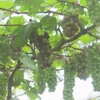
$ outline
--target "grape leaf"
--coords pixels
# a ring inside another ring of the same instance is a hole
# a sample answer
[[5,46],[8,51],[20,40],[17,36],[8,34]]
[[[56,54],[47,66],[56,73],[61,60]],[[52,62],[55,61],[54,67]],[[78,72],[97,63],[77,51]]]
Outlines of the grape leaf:
[[22,35],[22,40],[25,41],[27,40],[29,36],[32,31],[33,27],[33,23],[31,21],[30,23],[26,25],[25,29]]
[[82,6],[86,6],[86,0],[81,0],[79,1]]
[[24,82],[24,71],[20,70],[16,71],[16,73],[14,75],[14,80],[13,85],[16,86],[20,85],[21,82]]
[[28,55],[22,54],[20,58],[20,60],[23,64],[25,68],[26,67],[30,69],[37,70],[36,64],[35,63]]
[[5,1],[0,1],[0,8],[9,8],[13,6],[13,1],[9,0],[11,1],[7,0]]
[[86,35],[83,36],[78,39],[80,40],[85,44],[90,43],[94,40],[96,39],[94,37],[90,37],[90,36],[86,34]]
[[47,15],[43,17],[40,22],[41,23],[43,27],[52,29],[56,26],[57,22],[56,24],[57,21],[56,18],[48,15]]
[[27,42],[27,40],[24,40],[23,42],[23,35],[25,28],[24,24],[23,26],[20,26],[12,32],[16,35],[17,33],[17,35],[14,40],[13,43],[12,43],[14,48],[20,47],[24,46]]
[[38,93],[36,89],[35,88],[31,88],[30,91],[26,92],[27,96],[31,99],[29,100],[34,100],[38,97]]

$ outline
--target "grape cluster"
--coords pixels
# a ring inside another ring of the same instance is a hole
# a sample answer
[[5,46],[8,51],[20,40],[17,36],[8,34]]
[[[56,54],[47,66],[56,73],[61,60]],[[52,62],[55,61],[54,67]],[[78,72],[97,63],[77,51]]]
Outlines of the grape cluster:
[[91,68],[88,62],[88,57],[87,59],[88,54],[87,56],[87,50],[86,52],[87,48],[84,48],[86,49],[81,52],[77,53],[74,55],[73,54],[71,58],[70,56],[68,63],[70,63],[67,65],[70,65],[72,70],[74,71],[74,76],[76,73],[77,77],[80,77],[78,78],[82,79],[86,80],[89,76]]
[[91,70],[91,75],[93,79],[92,83],[94,87],[94,91],[100,91],[100,43],[96,44],[92,44],[94,45],[91,47],[89,47],[89,54],[88,54],[91,67],[92,67]]
[[55,68],[51,66],[51,67],[45,69],[46,81],[48,85],[49,91],[50,92],[54,92],[55,90],[55,88],[57,84],[56,72],[56,68]]
[[87,7],[90,19],[91,19],[91,22],[97,26],[100,26],[100,0],[86,0],[87,2]]
[[[100,89],[100,68],[99,68],[96,66],[95,65],[93,69],[95,70],[93,72],[92,70],[92,75],[93,81],[92,82],[94,89],[94,91],[98,91],[99,93]],[[100,66],[99,65],[99,67],[100,67]]]
[[6,40],[4,41],[1,36],[0,39],[0,62],[4,63],[5,64],[7,62],[9,54],[9,42]]
[[46,85],[45,81],[46,83],[46,80],[44,70],[44,69],[41,65],[40,63],[38,66],[38,71],[37,82],[38,88],[38,92],[41,94],[45,91]]
[[89,76],[90,75],[92,76],[93,80],[92,85],[93,83],[94,89],[94,91],[100,91],[100,43],[93,43],[93,44],[87,47],[84,47],[82,51],[79,52],[74,55],[71,56],[73,57],[69,57],[69,58],[66,62],[65,66],[64,67],[64,87],[63,94],[64,100],[74,100],[72,95],[73,91],[74,81],[74,75],[80,78],[81,79],[82,79],[86,80]]
[[49,41],[49,37],[48,33],[45,32],[44,35],[38,35],[35,41],[35,45],[39,51],[39,52],[38,56],[39,54],[39,59],[38,59],[43,66],[44,67],[50,67],[51,66],[51,62],[50,58],[51,54],[51,47]]
[[90,46],[86,47],[85,46],[81,52],[76,54],[70,58],[69,57],[70,64],[68,64],[72,67],[72,71],[73,69],[77,74],[77,78],[78,76],[81,80],[82,79],[86,80],[89,76],[90,75],[91,75],[93,79],[93,83],[92,81],[94,88],[95,91],[100,91],[100,84],[99,86],[100,82],[100,70],[99,72],[100,68],[100,43],[94,43]]
[[52,66],[47,68],[42,68],[44,67],[40,65],[39,67],[38,65],[38,78],[37,76],[38,90],[41,95],[44,91],[46,87],[46,83],[47,83],[49,90],[49,92],[54,92],[55,90],[55,88],[57,84],[56,73],[56,69],[53,67]]
[[76,63],[72,66],[75,67],[75,71],[77,72],[77,76],[81,79],[82,79],[86,80],[89,76],[90,75],[91,67],[89,63],[90,63],[88,59],[89,59],[88,56],[88,50],[87,52],[88,48],[86,47],[83,48],[85,49],[81,52],[75,55],[76,56],[72,58],[76,60],[74,62]]
[[6,74],[0,74],[0,100],[5,100],[6,95],[7,91],[7,84],[8,80],[6,76],[4,75]]
[[100,91],[100,84],[99,86],[100,80],[100,70],[99,72],[100,68],[100,43],[96,44],[98,43],[93,43],[92,46],[85,47],[83,48],[84,50],[80,53],[76,57],[77,62],[76,65],[78,64],[78,66],[76,66],[76,72],[78,72],[78,77],[80,77],[82,79],[87,79],[90,74],[91,74],[92,78],[93,78],[93,82],[92,83],[94,87],[95,92],[96,91]]
[[74,10],[70,10],[65,13],[67,14],[64,14],[64,19],[62,21],[62,25],[63,31],[65,36],[70,38],[71,37],[72,37],[77,33],[79,29],[78,20],[78,13]]
[[38,35],[38,32],[37,35],[36,34],[34,39],[33,40],[30,36],[30,41],[32,44],[33,42],[35,46],[38,50],[39,51],[38,56],[38,61],[37,59],[38,65],[38,70],[37,81],[38,91],[41,95],[45,90],[47,84],[50,92],[54,92],[55,88],[57,84],[56,73],[56,68],[52,67],[52,62],[51,47],[49,41],[49,34],[46,32],[45,31],[43,35]]
[[73,96],[72,92],[73,93],[74,79],[74,73],[70,62],[68,63],[64,66],[64,83],[63,96],[64,100],[74,100]]

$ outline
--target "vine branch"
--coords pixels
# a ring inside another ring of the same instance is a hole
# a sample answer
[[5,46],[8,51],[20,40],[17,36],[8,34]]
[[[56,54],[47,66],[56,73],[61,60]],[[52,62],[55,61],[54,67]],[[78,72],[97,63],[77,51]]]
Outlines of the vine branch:
[[[0,8],[0,10],[6,11],[11,13],[22,14],[28,14],[30,12],[21,12],[17,11],[4,8]],[[64,15],[62,13],[49,10],[48,11],[40,12],[36,12],[39,13],[52,13],[60,15]]]
[[28,12],[19,12],[17,11],[4,8],[0,8],[0,10],[6,11],[11,13],[22,14],[28,14]]
[[20,26],[22,24],[0,24],[0,26]]
[[100,39],[100,36],[93,35],[93,34],[88,32],[89,35],[97,39]]
[[11,90],[12,92],[13,79],[14,75],[18,69],[19,69],[21,65],[20,61],[18,61],[18,63],[10,76],[8,82],[8,89],[7,100],[10,100],[11,98],[12,93]]
[[53,47],[53,51],[59,51],[64,44],[71,42],[77,39],[81,36],[85,34],[89,34],[87,32],[92,29],[95,28],[95,25],[93,25],[89,27],[80,31],[80,32],[73,37],[67,40],[61,40],[59,44],[54,48]]

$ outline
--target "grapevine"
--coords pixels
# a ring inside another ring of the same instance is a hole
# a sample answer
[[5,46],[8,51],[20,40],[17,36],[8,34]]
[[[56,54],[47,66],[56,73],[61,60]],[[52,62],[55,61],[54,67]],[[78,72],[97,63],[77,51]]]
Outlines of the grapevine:
[[[42,0],[30,0],[26,3],[27,0],[1,0],[0,3],[0,61],[0,100],[6,100],[17,99],[20,94],[16,95],[17,90],[24,90],[23,93],[27,95],[29,99],[40,99],[44,91],[48,88],[48,92],[54,92],[59,81],[64,81],[63,95],[63,100],[74,100],[73,93],[73,88],[75,84],[75,78],[78,77],[79,79],[86,80],[90,75],[93,79],[92,83],[94,87],[94,91],[100,91],[100,44],[99,39],[100,39],[99,35],[100,31],[100,0]],[[64,80],[58,75],[60,71],[62,75],[62,69],[64,73]],[[6,77],[5,73],[9,76]],[[8,86],[6,85],[8,80]],[[28,76],[26,75],[30,72]],[[19,72],[21,69],[21,73]],[[25,77],[21,76],[24,75]]]

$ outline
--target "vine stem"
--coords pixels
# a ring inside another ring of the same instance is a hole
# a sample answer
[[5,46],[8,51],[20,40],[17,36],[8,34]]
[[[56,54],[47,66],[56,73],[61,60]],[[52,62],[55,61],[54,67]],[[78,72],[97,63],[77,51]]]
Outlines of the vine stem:
[[5,100],[10,100],[12,95],[12,91],[11,93],[12,90],[13,80],[14,75],[18,69],[19,69],[22,64],[22,62],[21,64],[19,60],[18,63],[10,76],[8,82],[8,90],[7,99]]
[[[12,13],[21,14],[28,14],[30,12],[21,12],[17,11],[4,8],[0,8],[0,10],[1,10]],[[47,10],[49,11],[39,12],[36,13],[52,13],[60,15],[64,15],[62,13],[53,11]]]
[[20,24],[0,24],[0,26],[20,26]]
[[65,39],[66,40],[61,40],[56,47],[53,48],[52,51],[59,51],[64,44],[69,43],[77,39],[83,35],[88,34],[88,30],[89,31],[96,27],[97,26],[93,25],[85,29],[83,29],[77,34],[73,37],[67,40]]

